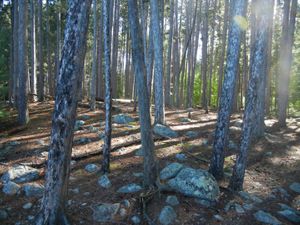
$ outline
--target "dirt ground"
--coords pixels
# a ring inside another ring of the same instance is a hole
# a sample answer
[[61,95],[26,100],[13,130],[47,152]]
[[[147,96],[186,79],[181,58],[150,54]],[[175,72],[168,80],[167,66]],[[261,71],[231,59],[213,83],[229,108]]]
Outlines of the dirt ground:
[[[192,199],[175,193],[157,192],[147,204],[147,214],[154,220],[154,224],[158,224],[157,218],[165,202],[166,196],[172,194],[178,197],[180,204],[175,207],[177,218],[176,224],[194,225],[199,224],[229,224],[235,225],[260,224],[253,218],[253,213],[260,209],[269,212],[274,215],[284,224],[293,224],[275,213],[279,210],[277,203],[291,204],[292,199],[297,195],[287,187],[294,182],[300,182],[300,145],[299,118],[289,119],[287,129],[277,129],[274,119],[267,119],[266,124],[266,135],[252,146],[249,157],[244,186],[244,190],[260,197],[264,201],[242,215],[233,211],[225,212],[224,207],[231,200],[242,203],[242,199],[236,194],[231,192],[226,188],[229,180],[228,176],[219,184],[221,188],[221,197],[215,206],[207,208],[197,203]],[[131,203],[124,218],[116,218],[115,222],[102,224],[131,224],[131,216],[136,215],[141,215],[140,193],[130,194],[119,194],[115,191],[126,183],[142,183],[141,179],[133,176],[133,173],[142,172],[142,166],[143,158],[135,155],[136,150],[140,149],[139,129],[138,122],[122,125],[113,124],[113,130],[110,179],[113,186],[109,189],[102,189],[97,182],[100,176],[100,172],[89,174],[83,168],[90,162],[101,166],[102,157],[100,152],[103,142],[99,137],[104,128],[104,112],[101,108],[92,113],[83,105],[78,110],[78,118],[85,118],[85,123],[81,129],[75,132],[74,139],[72,170],[69,185],[69,191],[67,213],[72,224],[101,224],[93,220],[93,206],[102,203],[119,203],[126,199]],[[40,154],[48,150],[51,124],[51,115],[53,108],[53,102],[49,103],[33,103],[29,105],[31,121],[27,127],[17,127],[14,122],[15,112],[11,111],[10,119],[0,121],[0,176],[14,164],[27,164],[40,169],[41,175],[40,183],[44,182],[44,175],[45,160]],[[180,137],[173,139],[162,139],[156,138],[155,142],[157,159],[160,170],[170,162],[178,162],[175,156],[178,153],[185,153],[187,157],[183,164],[196,168],[207,169],[212,150],[212,144],[217,115],[214,111],[206,114],[200,109],[193,109],[189,122],[182,122],[182,118],[188,118],[188,111],[167,109],[166,114],[167,125],[179,133]],[[24,197],[24,194],[9,196],[0,191],[0,209],[8,210],[9,218],[1,224],[33,224],[31,219],[39,210],[41,199]],[[138,114],[133,112],[133,103],[119,101],[114,103],[114,114],[125,113],[136,118]],[[288,199],[270,198],[271,191],[277,187],[283,187],[292,196]],[[229,149],[226,153],[225,166],[225,171],[229,171],[234,162],[236,152]],[[236,128],[230,131],[230,139],[238,145],[240,137],[240,129]],[[195,131],[199,132],[197,137],[191,139],[184,134],[188,131]],[[233,114],[232,119],[232,124],[240,120],[242,114]],[[79,138],[89,138],[91,142],[82,144],[78,142]],[[33,207],[27,210],[22,207],[27,202],[33,203]],[[216,220],[214,216],[218,214],[223,217],[223,221]],[[6,147],[12,141],[19,142],[14,146]],[[98,132],[91,132],[90,127],[98,128]],[[72,191],[77,188],[79,189],[79,193]],[[46,144],[41,145],[41,140]],[[3,186],[0,182],[0,190]],[[143,224],[147,224],[144,220]]]

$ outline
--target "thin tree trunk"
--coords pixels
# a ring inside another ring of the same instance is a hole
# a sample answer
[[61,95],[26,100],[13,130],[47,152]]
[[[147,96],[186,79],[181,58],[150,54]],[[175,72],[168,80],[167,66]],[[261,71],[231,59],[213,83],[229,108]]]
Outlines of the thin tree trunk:
[[150,104],[146,81],[146,70],[144,62],[144,58],[142,38],[142,33],[138,21],[138,17],[137,4],[136,0],[128,0],[128,4],[129,10],[128,10],[132,43],[132,53],[134,69],[135,73],[137,77],[137,85],[139,100],[138,102],[139,106],[139,111],[140,123],[142,148],[144,153],[144,185],[147,189],[147,187],[155,186],[157,175],[157,167],[155,159],[154,150],[154,144],[152,134],[150,112],[149,108]]
[[38,60],[38,75],[37,80],[38,86],[37,91],[38,97],[38,101],[40,102],[44,101],[44,78],[43,55],[43,33],[42,14],[42,10],[43,0],[38,0],[38,25],[37,31],[38,35],[38,50],[37,54]]
[[61,2],[62,1],[58,0],[57,5],[56,25],[56,43],[55,60],[55,73],[56,73],[54,78],[55,80],[54,88],[56,89],[57,82],[59,73],[60,66],[61,48]]
[[99,20],[100,18],[99,25],[98,42],[98,67],[97,65],[98,70],[98,74],[97,79],[99,80],[97,81],[98,85],[97,87],[98,93],[98,97],[103,98],[104,96],[104,87],[103,70],[103,17],[101,13]]
[[218,78],[218,92],[217,103],[217,107],[219,104],[219,100],[221,96],[222,87],[223,79],[224,68],[225,56],[226,49],[227,35],[228,28],[229,12],[229,0],[225,0],[224,19],[224,25],[222,34],[221,47],[222,48],[221,52],[221,56],[219,65]]
[[18,51],[19,47],[18,42],[18,25],[19,21],[18,16],[19,18],[18,7],[19,7],[18,4],[19,1],[13,1],[13,19],[14,17],[13,24],[13,56],[14,60],[13,71],[13,92],[12,94],[14,102],[14,106],[17,107],[18,95],[17,90],[18,92],[18,83],[19,77],[18,79],[19,74],[19,70],[18,65],[19,65],[18,60],[19,62],[18,55],[19,57]]
[[97,67],[98,62],[97,59],[97,44],[98,38],[97,36],[98,32],[97,28],[98,28],[97,9],[97,0],[93,0],[93,50],[92,73],[92,77],[90,85],[90,106],[91,110],[95,111],[96,92],[96,85]]
[[111,76],[111,70],[110,63],[111,65],[110,59],[111,61],[110,44],[110,26],[109,28],[110,21],[110,17],[109,13],[110,7],[110,2],[109,0],[105,0],[102,2],[103,12],[103,19],[104,49],[105,71],[105,135],[103,151],[103,157],[102,172],[104,173],[108,173],[110,168],[110,160],[111,138],[111,129],[112,131],[111,124],[112,124],[111,119],[112,99]]
[[64,44],[62,52],[62,57],[59,78],[57,84],[54,113],[53,115],[51,136],[47,167],[45,189],[41,212],[37,215],[36,225],[54,225],[58,224],[63,225],[70,224],[65,214],[65,204],[67,200],[68,182],[70,171],[70,162],[77,104],[77,93],[80,83],[80,74],[82,74],[86,48],[86,41],[89,11],[91,3],[91,0],[74,0],[68,2],[69,9],[68,9]]
[[19,82],[18,91],[17,93],[19,97],[18,102],[17,100],[18,105],[17,110],[18,108],[18,122],[20,125],[24,125],[28,123],[29,119],[29,114],[27,104],[27,81],[28,77],[27,58],[27,1],[18,0],[19,11],[18,22],[18,47],[19,45],[18,52],[18,64],[19,70],[18,68],[19,76],[18,74]]
[[[46,35],[46,39],[47,57],[47,70],[48,88],[48,92],[50,96],[54,96],[54,81],[52,72],[51,59],[51,55],[49,39],[49,35]],[[49,0],[47,0],[46,3],[46,33],[49,34],[50,34],[50,30],[49,13]]]
[[[231,109],[233,102],[234,89],[235,85],[237,71],[237,67],[239,59],[240,44],[241,40],[242,28],[232,19],[229,34],[226,70],[220,103],[216,128],[214,141],[213,146],[213,154],[211,160],[210,169],[209,169],[216,179],[221,179],[223,176],[224,152],[228,142],[228,135]],[[235,0],[233,3],[233,19],[236,16],[245,16],[245,8],[246,0]]]
[[30,18],[31,24],[30,28],[31,30],[30,34],[31,40],[31,67],[30,86],[30,91],[32,95],[32,99],[35,101],[37,100],[36,95],[37,95],[37,91],[36,72],[36,42],[35,23],[35,2],[36,1],[32,0],[30,2]]

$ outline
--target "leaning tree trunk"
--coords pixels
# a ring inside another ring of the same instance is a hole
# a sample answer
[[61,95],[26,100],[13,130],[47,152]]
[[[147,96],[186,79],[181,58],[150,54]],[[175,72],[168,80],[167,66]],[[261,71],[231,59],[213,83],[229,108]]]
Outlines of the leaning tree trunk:
[[262,97],[259,94],[259,87],[265,78],[266,75],[265,64],[267,61],[266,57],[267,53],[268,39],[269,15],[268,15],[271,8],[271,0],[264,0],[260,2],[259,7],[257,13],[258,16],[257,21],[257,30],[254,39],[253,47],[254,47],[251,66],[250,71],[250,78],[248,87],[242,132],[241,145],[240,153],[238,155],[229,186],[232,190],[238,191],[242,190],[246,165],[247,157],[251,142],[251,138],[254,126],[257,121],[257,112],[256,114],[257,106],[257,100]]
[[42,14],[42,8],[43,0],[38,0],[38,18],[37,22],[38,27],[37,31],[38,35],[38,47],[37,51],[38,61],[38,75],[37,79],[38,85],[37,91],[38,97],[38,101],[40,102],[44,101],[44,78],[43,55],[43,33]]
[[[236,78],[237,71],[237,67],[239,60],[239,55],[242,29],[234,19],[232,19],[231,26],[229,32],[228,48],[227,55],[227,62],[225,75],[218,115],[217,124],[213,146],[213,154],[211,160],[210,168],[210,172],[214,175],[216,179],[221,179],[223,176],[224,154],[225,149],[228,141],[228,136],[231,108],[233,103]],[[233,18],[239,17],[245,17],[245,8],[246,0],[235,0],[233,3]]]
[[153,34],[154,54],[155,68],[154,79],[154,83],[155,91],[154,89],[155,101],[155,123],[164,124],[165,122],[165,110],[164,106],[163,75],[163,45],[161,35],[162,30],[161,29],[160,22],[159,18],[161,18],[159,15],[159,9],[158,0],[150,0],[151,8],[150,6],[151,11],[152,29]]
[[111,76],[110,59],[111,55],[110,48],[110,13],[109,15],[110,7],[110,2],[109,0],[105,0],[102,2],[103,12],[103,26],[104,48],[105,71],[105,137],[103,151],[103,157],[102,172],[104,173],[109,173],[110,161],[111,136],[111,119],[112,99]]
[[61,63],[56,92],[55,105],[52,122],[51,138],[48,159],[46,176],[45,191],[43,199],[42,208],[36,219],[36,225],[64,225],[69,223],[65,214],[65,204],[67,200],[68,182],[70,171],[70,162],[77,104],[77,93],[80,83],[79,79],[83,69],[84,60],[85,56],[88,21],[91,0],[69,0],[68,3],[69,8],[67,14],[67,19],[65,31],[65,38],[62,53]]
[[27,80],[28,76],[27,63],[27,1],[20,0],[18,1],[19,9],[19,13],[18,20],[19,18],[18,27],[18,69],[18,73],[19,71],[18,78],[19,83],[18,88],[18,102],[17,100],[18,108],[17,106],[18,112],[18,122],[20,125],[24,125],[28,123],[29,119],[27,104]]
[[97,10],[97,0],[93,0],[93,52],[92,71],[92,77],[90,85],[90,106],[91,110],[95,111],[96,93],[96,85],[97,67],[97,62],[98,64],[97,55],[97,44],[98,40],[97,36],[98,32],[97,27],[98,29]]
[[157,173],[157,166],[155,161],[154,148],[154,144],[152,134],[150,114],[149,105],[150,107],[149,97],[147,89],[146,80],[146,70],[144,62],[144,57],[142,37],[142,33],[138,21],[137,0],[128,0],[128,14],[130,26],[131,35],[132,43],[132,55],[135,73],[136,77],[138,97],[140,123],[142,148],[144,152],[144,186],[147,187],[154,186],[156,181]]

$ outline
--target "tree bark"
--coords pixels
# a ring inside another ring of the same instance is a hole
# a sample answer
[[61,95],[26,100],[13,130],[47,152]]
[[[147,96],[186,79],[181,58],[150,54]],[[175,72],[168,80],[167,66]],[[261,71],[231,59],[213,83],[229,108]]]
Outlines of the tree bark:
[[45,189],[41,211],[37,216],[36,221],[36,225],[51,225],[62,224],[60,225],[70,224],[65,213],[65,205],[67,200],[68,182],[70,171],[70,162],[75,121],[77,104],[77,93],[80,83],[80,74],[82,73],[86,47],[86,38],[88,23],[89,12],[91,0],[68,0],[68,6],[67,19],[65,31],[65,37],[62,52],[62,57],[56,92],[55,105],[52,121],[52,127],[50,145],[47,167]]
[[97,62],[98,64],[97,57],[97,46],[98,38],[97,36],[98,32],[97,28],[98,28],[97,9],[97,0],[93,0],[93,50],[92,55],[93,53],[92,59],[93,57],[92,66],[92,77],[90,85],[90,106],[91,110],[95,111],[96,92],[96,85],[97,67]]
[[38,85],[37,91],[38,97],[38,101],[40,102],[44,101],[44,78],[43,55],[43,33],[42,14],[42,10],[43,0],[38,0],[38,18],[37,22],[38,28],[37,27],[38,39],[38,50],[37,54],[38,60],[38,75],[37,79]]
[[18,68],[19,66],[18,73],[19,71],[18,79],[19,83],[18,87],[18,91],[17,93],[19,97],[18,102],[17,100],[18,108],[17,106],[18,112],[18,123],[21,125],[26,125],[29,121],[29,114],[27,104],[27,81],[28,77],[27,58],[27,1],[18,0],[19,11],[18,22]]
[[37,99],[36,100],[37,91],[36,72],[36,37],[35,28],[36,30],[35,21],[35,2],[36,1],[32,0],[30,2],[30,18],[31,24],[30,28],[31,46],[31,66],[30,85],[30,91],[33,97],[32,98],[35,102]]
[[[47,76],[48,84],[48,93],[50,96],[54,96],[54,80],[52,72],[51,57],[50,44],[49,35],[46,35],[46,40],[47,58]],[[49,0],[46,0],[46,33],[49,34],[50,34],[50,29],[49,12]]]
[[236,163],[234,167],[233,174],[230,181],[229,187],[233,190],[238,191],[242,190],[245,172],[247,157],[251,142],[251,138],[254,126],[257,121],[256,114],[257,116],[257,102],[260,97],[258,94],[260,86],[264,79],[266,75],[265,64],[267,62],[266,55],[266,49],[268,45],[268,37],[269,17],[268,13],[270,12],[271,8],[271,0],[265,0],[259,2],[259,7],[257,13],[258,16],[257,21],[257,31],[254,37],[254,47],[250,72],[250,77],[247,95],[246,105],[244,114],[244,118],[242,131],[241,144],[241,148],[237,158]]
[[110,159],[111,139],[111,118],[112,98],[111,75],[111,70],[110,63],[111,65],[110,59],[111,61],[110,42],[110,13],[109,15],[110,7],[110,2],[109,0],[105,0],[102,2],[103,12],[103,28],[104,46],[104,50],[105,72],[105,135],[103,151],[103,157],[102,172],[104,173],[108,173],[110,168]]
[[220,179],[223,178],[224,152],[228,142],[228,136],[231,108],[233,103],[233,99],[237,69],[239,58],[240,44],[241,40],[242,28],[235,22],[234,18],[239,18],[245,16],[245,8],[246,0],[235,0],[233,3],[233,19],[230,26],[229,35],[227,55],[227,60],[226,69],[219,109],[214,141],[213,146],[213,154],[211,160],[210,169],[209,169],[216,179]]
[[18,1],[13,1],[13,37],[12,35],[13,41],[13,63],[14,61],[13,70],[13,89],[12,94],[14,102],[14,106],[17,107],[18,95],[17,93],[18,89],[18,77],[19,71],[18,64],[19,59],[18,58],[18,48],[19,50],[18,41],[18,25],[19,21],[18,16],[19,18],[18,7]]
[[164,97],[164,93],[163,86],[164,82],[163,77],[163,46],[161,32],[162,34],[159,17],[160,19],[159,10],[158,0],[150,0],[151,8],[150,6],[151,11],[152,29],[153,34],[154,56],[155,65],[154,82],[155,92],[154,90],[155,100],[155,123],[164,124],[165,122],[165,118]]
[[137,79],[137,90],[139,98],[138,105],[139,103],[139,114],[141,126],[140,127],[141,130],[142,148],[144,152],[144,186],[146,187],[155,186],[157,175],[157,166],[155,161],[154,148],[154,143],[153,141],[149,105],[150,105],[146,82],[146,70],[144,62],[144,54],[143,50],[142,33],[138,21],[137,0],[128,0],[128,16],[130,24],[131,37],[132,41],[132,53],[134,69]]
[[[284,127],[286,126],[286,121],[288,104],[289,90],[290,73],[291,69],[292,59],[292,50],[294,38],[295,24],[296,15],[297,11],[297,0],[285,0],[284,3],[284,12],[282,28],[282,34],[280,50],[279,68],[278,89],[278,118],[279,126]],[[292,1],[292,5],[290,6],[290,1]]]

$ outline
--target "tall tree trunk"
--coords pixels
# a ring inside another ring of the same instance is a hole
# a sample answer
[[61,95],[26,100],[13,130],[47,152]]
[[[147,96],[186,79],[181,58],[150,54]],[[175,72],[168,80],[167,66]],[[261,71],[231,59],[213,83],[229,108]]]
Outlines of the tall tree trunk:
[[[286,126],[286,121],[288,104],[289,90],[290,73],[291,69],[292,59],[292,49],[294,40],[295,22],[297,10],[297,0],[284,0],[284,13],[283,20],[281,44],[280,49],[279,69],[278,88],[278,117],[279,125],[282,127]],[[292,5],[290,7],[290,1],[292,1]]]
[[224,19],[224,25],[222,34],[221,45],[222,51],[221,49],[221,54],[219,66],[218,77],[218,90],[217,105],[219,105],[219,100],[221,96],[222,87],[223,79],[224,68],[225,56],[226,49],[227,35],[228,29],[229,11],[229,0],[225,0]]
[[30,28],[31,50],[31,67],[30,86],[30,91],[32,95],[32,99],[35,101],[37,100],[36,95],[37,95],[37,91],[36,72],[36,45],[35,20],[35,2],[36,1],[32,0],[30,2],[30,18],[31,24]]
[[54,81],[52,71],[51,59],[50,42],[49,38],[50,30],[49,12],[49,0],[47,0],[46,3],[46,34],[47,32],[46,39],[47,57],[47,67],[48,91],[49,95],[52,96],[54,95]]
[[18,110],[18,122],[20,125],[24,125],[28,123],[29,119],[29,116],[27,104],[27,81],[28,77],[27,58],[27,1],[18,0],[19,11],[18,22],[18,47],[19,45],[18,52],[18,64],[19,70],[18,68],[19,76],[18,74],[19,82],[18,91],[17,93],[19,97],[17,102],[18,106],[17,108]]
[[174,23],[173,25],[174,17],[174,0],[170,0],[170,7],[169,24],[169,28],[168,47],[167,58],[166,71],[166,75],[165,94],[165,102],[166,106],[170,106],[171,104],[170,94],[171,76],[171,64],[172,46],[173,35]]
[[54,88],[56,89],[57,82],[59,73],[60,66],[61,48],[61,0],[58,0],[57,2],[57,6],[56,23],[56,42],[55,59],[55,78],[54,76],[55,81]]
[[[229,33],[226,70],[220,103],[216,128],[214,141],[213,146],[213,154],[211,160],[210,169],[209,169],[216,179],[220,179],[223,177],[224,151],[227,145],[228,141],[228,135],[231,109],[233,102],[235,84],[237,71],[237,67],[239,59],[240,44],[241,40],[242,29],[237,23],[234,19],[231,22]],[[233,18],[245,16],[245,8],[246,0],[234,0],[233,3]]]
[[37,80],[38,86],[37,91],[38,97],[38,101],[40,102],[44,101],[44,78],[43,55],[43,31],[42,16],[42,12],[43,0],[38,0],[38,21],[37,19],[38,25],[37,31],[38,35],[38,50],[37,54],[38,60],[38,75]]
[[98,62],[97,59],[97,46],[98,38],[97,36],[98,32],[97,28],[98,28],[97,9],[97,0],[93,0],[93,50],[92,73],[92,77],[90,85],[90,106],[91,110],[95,111],[96,92],[96,85],[97,67]]
[[19,71],[18,64],[19,66],[18,60],[19,62],[18,55],[19,57],[18,50],[19,49],[18,42],[18,25],[19,21],[18,16],[19,18],[18,7],[19,9],[18,2],[20,1],[13,1],[13,44],[13,57],[14,61],[13,70],[13,92],[12,94],[14,102],[14,106],[17,107],[18,95],[17,90],[18,92],[18,79]]
[[208,59],[207,55],[208,35],[208,17],[209,5],[208,0],[205,0],[205,8],[203,16],[203,20],[202,39],[202,60],[201,65],[202,85],[202,99],[201,104],[205,111],[205,113],[208,113],[207,96],[207,63]]
[[68,182],[70,171],[70,164],[77,103],[77,93],[80,83],[80,74],[82,73],[86,48],[86,38],[91,0],[68,0],[68,6],[67,19],[65,31],[65,37],[62,52],[62,57],[60,71],[58,78],[53,118],[49,153],[48,158],[45,189],[41,211],[38,215],[36,221],[36,225],[54,225],[59,224],[63,225],[70,224],[65,214],[65,204],[67,200]]
[[144,186],[146,187],[155,186],[157,175],[157,167],[155,159],[154,150],[154,144],[152,134],[150,112],[149,108],[150,104],[146,81],[146,70],[144,62],[144,58],[142,38],[142,33],[138,21],[137,0],[128,0],[128,15],[130,26],[131,35],[132,43],[132,53],[134,69],[136,77],[139,100],[138,102],[139,106],[139,111],[140,123],[142,148],[144,152]]
[[102,172],[105,173],[109,173],[110,161],[111,136],[111,129],[112,131],[111,124],[112,124],[111,120],[112,98],[111,75],[111,69],[110,65],[111,65],[110,59],[111,61],[110,44],[110,26],[109,28],[110,21],[110,17],[109,13],[110,7],[110,2],[109,0],[105,0],[102,2],[103,12],[103,19],[104,49],[105,71],[105,135],[103,151],[103,157]]
[[99,20],[100,18],[99,24],[98,41],[98,64],[97,68],[98,68],[97,82],[98,86],[97,84],[98,97],[103,98],[104,96],[104,87],[103,70],[103,17],[101,13]]
[[268,32],[269,20],[268,15],[271,9],[271,0],[264,0],[259,2],[259,6],[257,9],[257,16],[258,14],[257,23],[257,31],[254,37],[254,46],[253,55],[251,67],[250,72],[250,77],[248,89],[247,94],[246,106],[245,108],[241,142],[241,148],[234,167],[233,174],[231,178],[229,187],[234,190],[238,191],[242,190],[246,165],[247,157],[251,142],[251,138],[254,126],[257,120],[256,117],[256,112],[257,108],[256,105],[259,97],[261,96],[258,95],[260,83],[262,83],[265,78],[266,74],[265,65],[267,61],[266,57],[267,53],[266,49],[268,45]]
[[119,34],[119,6],[119,0],[115,0],[114,19],[113,32],[113,36],[112,59],[112,65],[111,69],[112,83],[112,96],[113,98],[117,98],[118,96],[118,79],[117,70],[118,62],[117,64],[118,54],[118,48],[119,38],[118,40]]
[[161,31],[160,21],[158,0],[150,0],[151,8],[150,6],[151,11],[152,29],[153,34],[154,50],[155,69],[154,78],[154,82],[155,92],[154,90],[155,98],[155,123],[164,124],[165,122],[164,96],[163,85],[163,46],[161,34],[162,30]]

